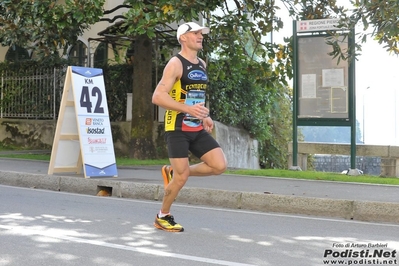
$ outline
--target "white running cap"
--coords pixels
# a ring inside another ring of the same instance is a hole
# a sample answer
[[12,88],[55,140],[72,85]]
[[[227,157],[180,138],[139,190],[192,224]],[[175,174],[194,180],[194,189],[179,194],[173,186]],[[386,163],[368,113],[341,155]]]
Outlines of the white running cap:
[[202,30],[202,34],[207,34],[211,31],[210,30],[208,27],[204,27],[197,24],[193,22],[187,22],[189,23],[185,23],[179,26],[177,30],[177,39],[180,44],[180,36],[188,32],[192,32]]

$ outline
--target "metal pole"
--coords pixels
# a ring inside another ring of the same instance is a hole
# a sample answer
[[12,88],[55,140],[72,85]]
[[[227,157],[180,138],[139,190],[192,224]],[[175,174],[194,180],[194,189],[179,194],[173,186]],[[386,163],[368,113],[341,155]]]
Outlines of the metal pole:
[[351,30],[352,34],[349,42],[350,48],[351,54],[352,52],[349,70],[349,89],[351,97],[351,101],[350,104],[352,108],[351,111],[351,117],[350,115],[351,123],[351,169],[356,169],[356,104],[355,81],[355,60],[353,59],[355,46],[354,38],[355,34],[354,30],[355,29]]
[[292,120],[293,126],[293,139],[292,141],[293,145],[292,162],[292,166],[295,167],[298,165],[297,160],[298,149],[297,132],[297,99],[298,97],[297,92],[298,66],[298,58],[297,31],[296,22],[294,19],[293,24],[293,34],[294,42],[293,40],[294,60],[294,70],[293,91],[293,116]]

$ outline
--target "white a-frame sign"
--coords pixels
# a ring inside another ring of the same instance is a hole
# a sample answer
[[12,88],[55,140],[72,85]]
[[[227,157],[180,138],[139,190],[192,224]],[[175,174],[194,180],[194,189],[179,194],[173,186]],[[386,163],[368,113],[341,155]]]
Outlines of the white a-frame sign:
[[82,169],[84,169],[84,175],[87,179],[91,177],[110,176],[117,177],[117,169],[107,103],[102,69],[69,66],[67,71],[57,124],[53,144],[48,174],[52,174],[58,172],[72,172],[80,174]]

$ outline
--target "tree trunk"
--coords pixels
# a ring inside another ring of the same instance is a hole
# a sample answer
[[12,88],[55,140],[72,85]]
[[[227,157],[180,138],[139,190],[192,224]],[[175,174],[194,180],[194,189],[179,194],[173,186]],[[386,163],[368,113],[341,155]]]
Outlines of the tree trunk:
[[153,91],[152,74],[152,42],[147,35],[140,35],[135,41],[134,48],[133,69],[133,96],[132,119],[131,129],[130,152],[130,157],[138,159],[151,159],[156,158],[156,149],[153,141],[154,111],[154,107],[151,101]]

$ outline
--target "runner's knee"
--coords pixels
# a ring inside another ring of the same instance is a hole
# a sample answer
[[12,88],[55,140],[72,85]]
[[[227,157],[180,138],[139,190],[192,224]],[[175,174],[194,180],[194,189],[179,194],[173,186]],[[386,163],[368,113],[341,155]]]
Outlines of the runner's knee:
[[179,175],[181,176],[175,174],[172,180],[173,183],[181,189],[184,186],[188,179],[188,176],[183,176]]
[[225,161],[217,164],[216,164],[212,167],[214,172],[214,174],[219,175],[225,172],[227,168],[227,164]]

